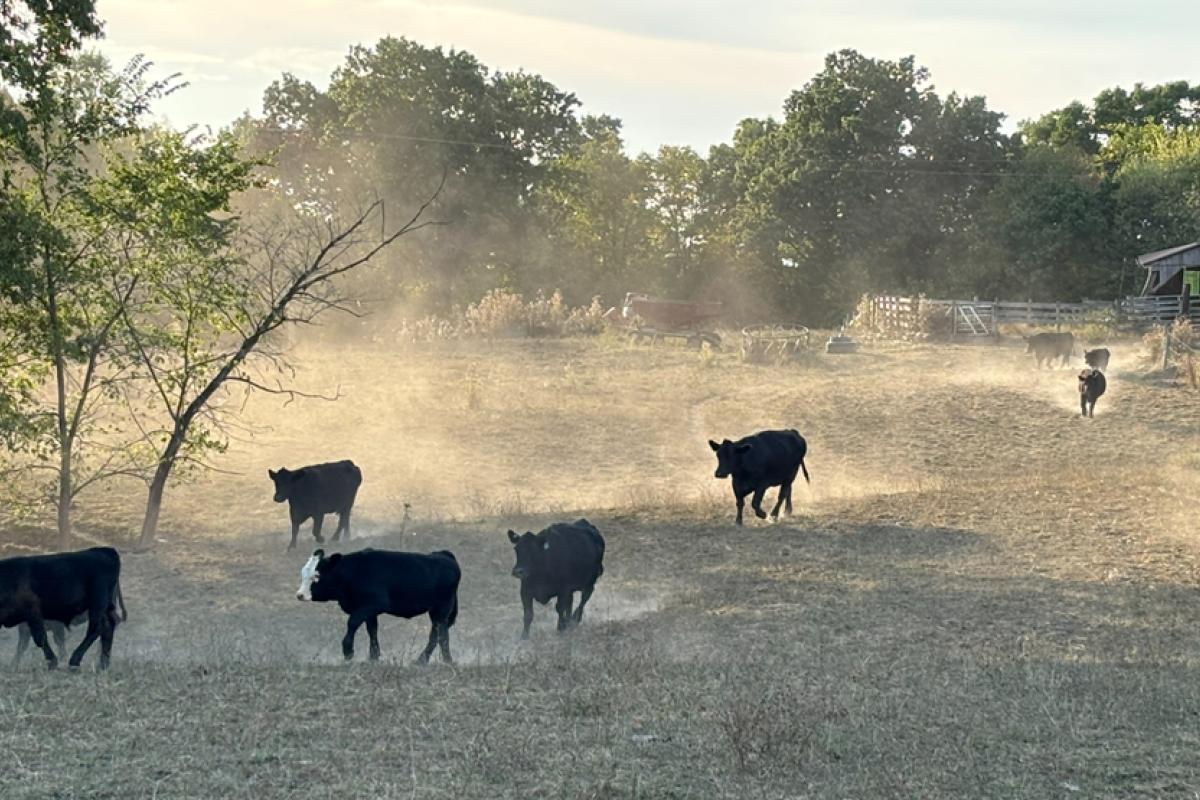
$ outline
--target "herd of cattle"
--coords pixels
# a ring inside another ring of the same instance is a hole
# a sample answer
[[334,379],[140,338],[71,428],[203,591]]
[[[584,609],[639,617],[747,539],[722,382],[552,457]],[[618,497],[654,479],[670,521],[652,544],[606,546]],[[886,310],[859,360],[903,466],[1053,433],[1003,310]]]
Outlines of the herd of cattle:
[[[364,623],[368,630],[371,660],[379,659],[378,616],[385,614],[408,619],[428,614],[431,625],[428,642],[417,661],[424,664],[439,647],[443,661],[452,662],[448,635],[458,616],[458,591],[462,573],[456,556],[447,549],[425,554],[368,549],[342,554],[316,549],[300,570],[299,601],[336,602],[348,618],[342,645],[344,659],[353,659],[355,634]],[[87,622],[86,634],[69,659],[74,670],[97,638],[101,641],[100,670],[108,667],[115,628],[128,617],[120,587],[120,556],[114,548],[100,547],[69,553],[0,559],[0,627],[18,627],[17,663],[32,638],[52,670],[59,660],[46,635],[53,635],[59,654],[66,654],[66,628]],[[581,518],[573,523],[555,523],[538,533],[507,531],[517,560],[511,574],[519,580],[523,615],[521,638],[528,638],[535,600],[544,606],[555,599],[559,633],[581,623],[584,609],[604,571],[605,540],[595,526]],[[810,480],[805,461],[807,441],[795,430],[770,430],[737,440],[708,441],[717,458],[716,479],[730,478],[737,508],[736,523],[742,525],[745,498],[752,494],[751,507],[759,519],[769,516],[761,506],[767,489],[780,487],[771,518],[792,512],[792,485],[799,473]],[[268,471],[277,503],[288,503],[292,531],[288,551],[294,550],[300,525],[311,519],[314,540],[323,545],[322,527],[325,514],[339,515],[333,541],[350,538],[350,514],[362,482],[362,471],[350,460]],[[1087,368],[1079,376],[1080,409],[1087,417],[1104,391],[1108,349],[1086,351]],[[1067,366],[1075,345],[1071,333],[1042,333],[1026,340],[1038,366],[1058,358]],[[575,592],[581,593],[577,607],[573,601]]]

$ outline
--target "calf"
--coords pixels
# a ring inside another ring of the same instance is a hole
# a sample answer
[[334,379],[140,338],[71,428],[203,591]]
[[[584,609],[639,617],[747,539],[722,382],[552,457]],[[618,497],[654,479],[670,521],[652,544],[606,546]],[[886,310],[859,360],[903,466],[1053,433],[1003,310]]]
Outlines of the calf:
[[104,546],[71,553],[17,557],[0,560],[0,627],[12,627],[27,623],[32,641],[44,652],[49,669],[54,669],[59,661],[47,641],[46,622],[55,622],[66,625],[86,614],[88,625],[84,638],[70,657],[69,666],[76,670],[90,646],[99,637],[101,641],[99,669],[108,669],[115,625],[113,614],[114,605],[121,602],[119,589],[120,557],[116,550]]
[[[605,541],[597,529],[584,518],[572,523],[555,523],[536,534],[529,532],[519,536],[510,529],[507,535],[514,546],[516,562],[511,574],[520,580],[520,595],[524,613],[521,639],[528,639],[533,613],[533,600],[543,605],[555,598],[558,617],[557,631],[563,632],[572,624],[581,623],[584,608],[594,590],[597,581],[604,571],[603,564]],[[572,614],[573,594],[576,590],[581,593],[578,606]]]
[[443,661],[452,663],[449,645],[449,628],[455,623],[458,611],[457,592],[462,573],[451,551],[437,551],[429,555],[368,549],[352,553],[326,556],[323,550],[317,549],[301,569],[297,599],[319,602],[335,601],[349,617],[342,647],[344,658],[352,661],[354,639],[358,629],[365,621],[370,641],[370,660],[377,660],[381,654],[378,639],[378,617],[381,613],[410,619],[427,613],[432,621],[427,646],[416,662],[425,665],[436,646],[440,645]]
[[1026,338],[1027,346],[1027,353],[1034,354],[1038,369],[1042,366],[1043,360],[1049,368],[1055,358],[1061,358],[1063,367],[1069,365],[1069,360],[1074,348],[1074,338],[1071,332],[1058,333],[1042,332]]
[[737,507],[736,524],[743,524],[744,497],[753,492],[752,507],[759,519],[768,517],[760,506],[767,488],[780,486],[777,502],[771,513],[772,518],[778,519],[781,504],[786,504],[786,514],[792,513],[792,485],[799,471],[803,471],[806,482],[811,482],[804,461],[807,450],[806,440],[795,430],[762,431],[734,442],[726,439],[720,443],[710,440],[709,445],[716,454],[719,462],[714,477],[721,479],[732,476],[732,485]]
[[1104,375],[1099,370],[1085,369],[1079,374],[1078,385],[1080,396],[1081,412],[1083,416],[1094,417],[1094,408],[1096,401],[1106,392],[1106,381]]
[[1110,353],[1108,349],[1104,348],[1099,348],[1085,352],[1084,357],[1085,363],[1089,366],[1102,372],[1106,371],[1110,357]]
[[[50,620],[44,620],[45,629],[53,638],[57,647],[57,652],[61,654],[65,652],[67,631],[71,626],[81,624],[89,619],[86,612],[77,616],[68,624]],[[127,619],[127,615],[118,583],[114,601],[108,612],[109,620],[114,629],[121,622]],[[16,652],[12,663],[14,667],[19,663],[31,640],[31,633],[28,623],[22,623],[17,627],[18,641]]]
[[344,531],[346,540],[350,538],[350,514],[363,478],[360,469],[350,460],[306,466],[294,471],[284,468],[277,471],[267,470],[275,486],[274,501],[278,503],[288,501],[291,524],[291,538],[288,550],[295,549],[300,525],[308,519],[313,519],[312,534],[317,543],[324,543],[321,531],[325,514],[338,513],[338,525],[332,540],[338,541]]

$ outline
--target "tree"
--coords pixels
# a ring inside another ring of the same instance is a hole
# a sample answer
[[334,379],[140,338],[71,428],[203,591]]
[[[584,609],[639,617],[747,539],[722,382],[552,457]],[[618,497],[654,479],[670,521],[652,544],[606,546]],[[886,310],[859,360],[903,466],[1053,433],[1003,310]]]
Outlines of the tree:
[[928,85],[930,75],[910,57],[895,62],[868,58],[850,49],[827,56],[824,70],[786,100],[783,121],[744,121],[735,135],[735,183],[740,194],[733,224],[741,244],[760,262],[754,273],[767,287],[766,295],[783,299],[791,314],[820,323],[834,322],[866,289],[921,289],[943,278],[951,252],[961,251],[995,173],[1004,169],[1011,143],[998,131],[1002,116],[987,109],[984,99],[951,96],[943,102]]
[[423,218],[437,197],[437,191],[403,223],[376,240],[372,235],[383,221],[383,203],[377,200],[343,224],[335,217],[302,214],[278,225],[242,229],[236,245],[237,258],[213,257],[172,262],[154,276],[145,307],[122,318],[166,423],[161,432],[148,435],[158,446],[139,543],[142,548],[152,547],[168,481],[177,465],[220,445],[213,432],[221,416],[213,401],[231,385],[294,396],[301,393],[278,382],[272,387],[263,380],[262,371],[286,366],[274,336],[288,326],[308,324],[330,311],[353,312],[339,286],[339,279],[366,265],[404,236],[435,223]]
[[[169,81],[147,82],[147,64],[137,59],[120,73],[113,73],[99,56],[86,56],[58,65],[26,87],[19,100],[9,103],[0,121],[0,162],[3,172],[1,209],[8,256],[0,266],[0,318],[9,360],[17,360],[23,373],[16,391],[6,391],[4,402],[24,422],[7,426],[9,433],[21,432],[36,467],[54,473],[60,546],[66,546],[71,533],[70,505],[81,490],[98,481],[126,471],[130,467],[126,448],[112,442],[99,408],[126,378],[127,365],[113,339],[121,304],[136,288],[141,276],[121,254],[136,251],[140,239],[121,216],[105,205],[100,188],[104,161],[112,147],[136,132],[151,100],[169,91]],[[23,389],[48,378],[55,393],[48,409],[37,394]],[[83,459],[86,449],[96,457]]]
[[97,17],[93,0],[66,0],[50,3],[40,0],[0,0],[0,82],[27,91],[41,91],[49,74],[70,61],[85,39],[97,37],[101,34],[101,23]]
[[496,285],[515,286],[545,265],[531,262],[531,254],[540,253],[543,228],[531,201],[559,156],[573,150],[582,139],[576,98],[537,76],[522,72],[491,72],[468,52],[424,47],[407,39],[386,37],[371,47],[354,47],[324,92],[286,75],[267,90],[261,140],[263,148],[279,147],[281,192],[329,207],[369,193],[395,205],[412,196],[412,187],[429,185],[445,173],[448,180],[432,212],[450,224],[395,250],[387,261],[386,282],[373,287],[373,295],[418,297],[437,308],[472,301]]
[[574,264],[568,288],[578,294],[581,283],[591,293],[619,294],[630,289],[653,290],[658,288],[661,274],[650,266],[650,239],[656,220],[650,206],[652,190],[647,162],[630,159],[625,153],[615,120],[585,120],[588,138],[575,154],[564,155],[553,162],[553,173],[542,188],[538,203],[550,221],[547,233],[553,242],[572,254]]

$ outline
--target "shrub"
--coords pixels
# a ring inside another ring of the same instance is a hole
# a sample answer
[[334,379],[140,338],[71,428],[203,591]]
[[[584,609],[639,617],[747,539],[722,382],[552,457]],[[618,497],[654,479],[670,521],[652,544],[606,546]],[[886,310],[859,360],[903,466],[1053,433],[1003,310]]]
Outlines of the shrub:
[[399,340],[411,343],[478,337],[493,338],[592,336],[602,333],[605,329],[604,310],[599,297],[594,297],[589,305],[571,309],[564,303],[561,292],[556,290],[549,296],[540,291],[528,303],[520,294],[504,289],[493,289],[464,310],[455,307],[447,317],[428,316],[412,320],[401,320],[397,332]]

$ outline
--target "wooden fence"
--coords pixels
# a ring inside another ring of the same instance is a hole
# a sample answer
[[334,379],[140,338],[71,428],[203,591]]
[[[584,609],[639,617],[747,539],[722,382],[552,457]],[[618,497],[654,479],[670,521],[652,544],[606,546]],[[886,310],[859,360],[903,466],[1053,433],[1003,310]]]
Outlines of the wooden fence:
[[870,330],[887,333],[941,332],[953,335],[996,335],[999,324],[1022,324],[1038,328],[1082,325],[1098,317],[1111,319],[1116,323],[1138,328],[1167,323],[1185,314],[1196,324],[1200,324],[1200,303],[1191,303],[1183,296],[1130,297],[1112,301],[1093,301],[1078,303],[1049,303],[1028,301],[970,300],[939,299],[871,295],[869,305],[860,306],[860,312],[853,322]]

